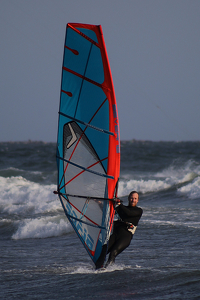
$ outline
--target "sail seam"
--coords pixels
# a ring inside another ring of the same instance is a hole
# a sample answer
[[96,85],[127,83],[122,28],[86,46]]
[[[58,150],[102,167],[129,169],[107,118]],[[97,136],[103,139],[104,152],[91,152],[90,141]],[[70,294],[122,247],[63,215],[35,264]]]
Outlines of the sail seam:
[[82,89],[83,85],[86,72],[90,57],[93,44],[91,44],[91,45],[88,56],[87,61],[85,67],[85,68],[82,80],[80,89],[78,99],[76,106],[75,112],[74,116],[76,116],[77,110],[79,103]]

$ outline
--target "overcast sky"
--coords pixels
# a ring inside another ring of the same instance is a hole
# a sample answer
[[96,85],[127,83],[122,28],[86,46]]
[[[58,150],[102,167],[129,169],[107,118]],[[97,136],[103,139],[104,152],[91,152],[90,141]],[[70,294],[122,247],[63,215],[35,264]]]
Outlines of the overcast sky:
[[200,140],[200,0],[194,0],[123,0],[12,0],[0,0],[0,141],[20,141],[35,140],[56,142],[57,136],[57,127],[62,63],[66,23],[73,22],[102,25],[106,45],[112,73],[117,100],[121,135],[121,140],[128,140],[135,139],[142,140],[165,141]]

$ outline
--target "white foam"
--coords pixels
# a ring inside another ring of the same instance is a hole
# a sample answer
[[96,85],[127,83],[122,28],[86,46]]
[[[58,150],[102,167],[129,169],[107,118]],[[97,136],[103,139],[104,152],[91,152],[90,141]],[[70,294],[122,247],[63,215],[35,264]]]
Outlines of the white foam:
[[192,199],[196,199],[200,198],[200,179],[199,177],[195,179],[194,179],[192,183],[187,184],[187,185],[182,187],[178,189],[178,193],[184,195],[185,195],[190,198]]
[[149,180],[142,180],[144,179],[138,180],[134,180],[132,179],[128,181],[120,181],[119,184],[119,192],[118,190],[119,197],[127,195],[133,190],[135,190],[142,193],[157,191],[165,189],[170,187],[170,184],[166,183],[165,181],[159,180],[153,180],[155,179]]
[[158,220],[153,219],[151,220],[147,219],[143,220],[143,224],[147,224],[148,225],[150,224],[154,226],[161,226],[178,227],[182,227],[189,228],[200,229],[200,223],[198,222],[188,221],[187,218],[184,218],[184,221],[178,221],[172,220],[174,221]]
[[171,178],[171,183],[177,184],[180,183],[185,184],[185,185],[178,189],[178,193],[182,195],[186,195],[188,197],[192,199],[200,198],[200,165],[191,159],[190,159],[182,165],[178,166],[176,166],[175,162],[173,165],[166,169],[162,172],[157,174],[157,176],[161,176],[165,177],[169,182]]
[[197,176],[200,175],[200,166],[190,159],[183,164],[180,164],[179,166],[178,160],[176,163],[176,161],[171,165],[167,168],[162,171],[155,174],[155,177],[167,179],[169,183],[170,182],[175,184],[179,183],[183,183],[192,180]]
[[[200,165],[195,162],[194,160],[189,160],[183,164],[177,161],[176,161],[171,165],[165,169],[160,172],[154,173],[154,172],[146,174],[123,174],[122,178],[120,178],[118,195],[121,197],[129,194],[131,190],[136,190],[141,193],[154,192],[160,191],[171,187],[178,184],[185,184],[185,186],[179,189],[178,188],[178,192],[184,194],[184,193],[188,196],[192,198],[196,198],[200,197]],[[132,178],[135,176],[135,179]]]
[[110,273],[116,271],[120,271],[122,270],[131,268],[130,266],[126,266],[122,264],[112,264],[106,268],[102,268],[102,269],[95,270],[93,266],[92,267],[90,266],[85,265],[83,266],[74,267],[74,270],[70,273],[73,274],[87,274],[92,273],[96,274],[105,273]]
[[12,238],[17,240],[18,239],[39,238],[45,238],[55,236],[59,236],[67,233],[72,231],[72,228],[70,224],[65,217],[65,219],[64,219],[56,216],[54,217],[44,217],[32,219],[26,219],[22,221],[17,221],[19,228],[18,226],[17,233],[13,234]]
[[26,213],[31,211],[35,213],[39,213],[52,212],[60,209],[60,202],[55,199],[57,198],[53,195],[52,191],[56,189],[56,185],[43,185],[29,181],[24,178],[20,176],[12,177],[8,178],[0,177],[0,205],[3,212],[7,212],[9,214],[15,214]]

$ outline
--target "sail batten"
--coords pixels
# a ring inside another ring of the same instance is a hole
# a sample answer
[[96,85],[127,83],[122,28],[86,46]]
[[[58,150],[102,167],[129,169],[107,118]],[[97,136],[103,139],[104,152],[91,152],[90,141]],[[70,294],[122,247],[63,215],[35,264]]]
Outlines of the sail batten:
[[93,44],[97,46],[98,47],[99,47],[98,43],[97,43],[86,35],[80,31],[74,26],[76,25],[75,23],[73,27],[72,25],[68,23],[68,25],[67,26],[71,28],[71,29],[75,31],[89,41]]
[[59,112],[59,114],[72,120],[77,122],[78,123],[85,125],[87,127],[89,127],[99,131],[103,132],[107,134],[113,135],[114,137],[114,133],[112,132],[110,132],[101,128],[98,128],[90,124],[83,121],[77,119],[69,115],[65,114],[61,112]]
[[120,165],[120,149],[119,126],[117,107],[111,73],[101,26],[73,23],[67,25],[64,49],[61,85],[59,115],[58,128],[57,149],[58,183],[57,192],[63,208],[68,219],[94,263],[98,260],[103,247],[108,241],[112,227],[114,212],[114,200],[117,195],[117,185],[119,177]]
[[99,86],[97,87],[103,88],[109,90],[109,88],[105,86],[104,86],[101,84],[97,82],[92,80],[93,79],[87,78],[87,77],[76,72],[72,70],[65,67],[63,67],[63,70],[73,74],[74,75],[80,78],[89,82],[94,85]]
[[[115,177],[111,176],[101,173],[96,172],[89,169],[92,166],[90,166],[86,168],[82,166],[72,162],[72,161],[57,156],[57,158],[66,162],[74,166],[83,170],[83,171],[90,172],[96,175],[104,177],[111,179],[115,179],[113,178]],[[96,162],[99,163],[101,162]],[[78,173],[77,175],[79,175]]]
[[92,222],[92,224],[82,220],[83,219],[77,218],[76,217],[69,215],[67,212],[66,214],[68,218],[69,218],[77,221],[92,227],[95,227],[96,228],[105,230],[106,228],[107,227],[103,227],[97,224],[93,224]]

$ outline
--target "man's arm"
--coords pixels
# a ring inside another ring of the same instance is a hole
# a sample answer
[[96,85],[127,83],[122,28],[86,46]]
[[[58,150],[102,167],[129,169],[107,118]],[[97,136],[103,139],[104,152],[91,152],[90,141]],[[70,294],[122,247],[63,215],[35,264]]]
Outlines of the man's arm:
[[126,207],[122,204],[116,208],[116,211],[120,213],[120,211],[122,211],[129,217],[140,217],[142,215],[143,211],[140,207],[136,207],[136,209],[132,209],[132,210]]

